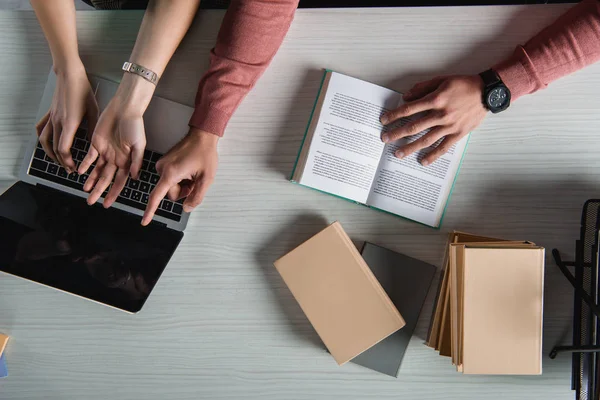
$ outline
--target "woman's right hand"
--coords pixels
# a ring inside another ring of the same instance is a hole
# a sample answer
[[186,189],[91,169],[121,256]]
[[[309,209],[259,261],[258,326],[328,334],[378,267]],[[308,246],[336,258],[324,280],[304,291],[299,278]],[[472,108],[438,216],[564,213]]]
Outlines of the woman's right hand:
[[99,109],[83,64],[74,65],[65,70],[56,71],[56,86],[50,109],[35,126],[41,145],[48,156],[61,165],[70,173],[77,169],[76,165],[71,156],[71,149],[76,132],[82,121],[86,117],[88,124],[88,132],[93,132],[98,118]]

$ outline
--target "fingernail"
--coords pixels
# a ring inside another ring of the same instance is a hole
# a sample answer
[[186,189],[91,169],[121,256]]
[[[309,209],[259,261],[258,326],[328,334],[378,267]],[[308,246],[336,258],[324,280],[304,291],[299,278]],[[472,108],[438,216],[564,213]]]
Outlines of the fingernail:
[[386,114],[382,115],[380,119],[381,123],[385,125],[389,122],[389,118]]
[[422,163],[423,166],[427,166],[429,165],[429,161],[427,160],[423,160]]
[[389,141],[389,135],[387,134],[383,134],[382,137],[382,141],[386,143]]
[[397,151],[395,154],[397,158],[402,158],[404,157],[404,153],[400,151]]
[[194,209],[191,207],[186,205],[185,204],[183,208],[185,212],[189,213]]

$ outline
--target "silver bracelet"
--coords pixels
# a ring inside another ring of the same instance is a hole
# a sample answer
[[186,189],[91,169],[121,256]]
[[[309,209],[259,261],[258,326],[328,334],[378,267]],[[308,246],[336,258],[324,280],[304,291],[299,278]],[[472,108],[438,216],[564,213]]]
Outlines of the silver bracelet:
[[156,85],[158,78],[156,73],[146,68],[136,64],[129,62],[125,62],[123,65],[122,70],[128,72],[138,75],[142,77],[155,85]]

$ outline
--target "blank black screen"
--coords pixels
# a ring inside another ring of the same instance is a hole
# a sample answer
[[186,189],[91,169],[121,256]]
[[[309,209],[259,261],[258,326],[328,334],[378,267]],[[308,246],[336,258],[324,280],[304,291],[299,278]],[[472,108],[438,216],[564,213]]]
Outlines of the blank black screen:
[[182,237],[182,233],[158,226],[141,227],[140,218],[116,209],[105,209],[99,205],[89,207],[84,199],[47,188],[33,186],[20,181],[0,197],[0,270],[15,275],[132,312],[139,311],[151,292]]

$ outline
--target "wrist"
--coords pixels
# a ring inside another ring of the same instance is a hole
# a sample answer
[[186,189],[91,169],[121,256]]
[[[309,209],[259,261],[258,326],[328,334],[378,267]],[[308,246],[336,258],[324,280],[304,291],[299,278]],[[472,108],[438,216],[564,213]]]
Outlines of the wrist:
[[220,138],[218,135],[196,128],[191,127],[189,131],[188,135],[193,137],[198,140],[201,145],[212,146],[216,147]]
[[155,90],[155,85],[138,75],[129,73],[125,73],[120,83],[114,98],[119,102],[121,107],[126,111],[132,112],[137,114],[142,115],[148,106],[151,100]]
[[55,75],[63,77],[75,75],[80,74],[86,74],[85,67],[83,63],[79,57],[73,57],[69,59],[55,60],[54,59],[52,68]]

